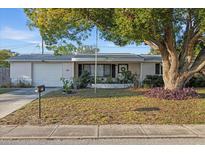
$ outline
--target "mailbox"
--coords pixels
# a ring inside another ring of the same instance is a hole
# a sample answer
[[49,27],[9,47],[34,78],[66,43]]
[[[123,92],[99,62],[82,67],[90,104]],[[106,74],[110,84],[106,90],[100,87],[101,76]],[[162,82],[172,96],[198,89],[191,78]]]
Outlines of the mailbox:
[[36,92],[38,92],[39,96],[39,119],[41,119],[41,92],[44,92],[45,90],[45,85],[41,85],[37,86],[37,87],[35,91]]
[[45,91],[45,85],[41,85],[37,86],[36,92],[40,93]]

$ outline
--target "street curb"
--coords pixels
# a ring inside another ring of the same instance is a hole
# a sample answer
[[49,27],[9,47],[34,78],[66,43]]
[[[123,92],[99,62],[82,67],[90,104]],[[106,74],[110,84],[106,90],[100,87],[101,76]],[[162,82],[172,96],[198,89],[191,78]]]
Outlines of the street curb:
[[188,136],[189,137],[185,136],[159,136],[161,137],[157,136],[152,136],[139,137],[123,136],[119,137],[121,136],[117,137],[0,137],[0,140],[40,140],[38,139],[43,140],[61,140],[74,139],[78,140],[91,139],[166,139],[164,138],[169,139],[177,139],[175,138],[182,139],[193,139],[191,138],[195,139],[197,138],[200,139],[204,139],[205,137],[205,136],[192,137]]

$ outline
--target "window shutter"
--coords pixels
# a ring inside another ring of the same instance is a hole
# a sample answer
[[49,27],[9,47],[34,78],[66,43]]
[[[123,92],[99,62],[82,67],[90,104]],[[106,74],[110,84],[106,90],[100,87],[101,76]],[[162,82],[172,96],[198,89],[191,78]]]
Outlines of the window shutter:
[[155,64],[155,74],[160,74],[160,64],[156,63],[158,64]]
[[78,75],[79,77],[82,73],[82,68],[83,70],[82,65],[83,64],[78,64]]
[[112,78],[115,78],[116,76],[116,65],[114,64],[112,64]]

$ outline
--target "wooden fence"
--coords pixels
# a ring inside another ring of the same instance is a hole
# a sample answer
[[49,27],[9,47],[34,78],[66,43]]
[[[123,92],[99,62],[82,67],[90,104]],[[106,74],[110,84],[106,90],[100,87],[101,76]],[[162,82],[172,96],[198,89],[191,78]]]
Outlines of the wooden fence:
[[0,85],[2,85],[10,83],[10,69],[8,68],[0,68]]

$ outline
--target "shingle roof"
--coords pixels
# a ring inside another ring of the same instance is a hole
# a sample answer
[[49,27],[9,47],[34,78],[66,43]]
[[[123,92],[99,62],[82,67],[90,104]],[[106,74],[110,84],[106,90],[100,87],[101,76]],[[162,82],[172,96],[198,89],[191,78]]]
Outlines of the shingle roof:
[[142,55],[139,55],[143,57],[145,61],[161,61],[162,60],[160,55],[152,55],[140,54]]
[[[71,55],[57,56],[50,54],[28,54],[24,55],[20,55],[15,57],[10,58],[8,61],[78,61],[79,59],[83,60],[85,59],[89,60],[93,60],[95,57],[95,55],[93,54],[87,54]],[[160,62],[161,60],[161,56],[157,55],[140,55],[128,53],[98,53],[98,60],[108,60],[113,61],[111,60],[116,60],[120,61],[124,59],[125,60],[139,61],[156,62],[154,61]]]
[[[97,54],[98,58],[142,58],[138,55],[129,53],[99,53]],[[77,55],[74,55],[75,58],[94,58],[95,56],[95,54],[81,54]]]
[[13,57],[10,58],[9,61],[42,61],[46,60],[47,61],[71,61],[72,56],[55,56],[51,54],[42,54],[44,55],[40,54],[24,54],[26,55],[21,55]]

